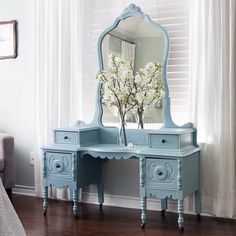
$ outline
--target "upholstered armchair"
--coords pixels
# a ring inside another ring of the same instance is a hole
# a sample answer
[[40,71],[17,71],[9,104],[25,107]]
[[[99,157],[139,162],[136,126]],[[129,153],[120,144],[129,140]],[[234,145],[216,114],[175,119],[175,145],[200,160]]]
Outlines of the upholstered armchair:
[[0,176],[7,193],[11,200],[12,192],[12,188],[14,185],[15,174],[14,167],[14,139],[13,137],[9,135],[4,133],[0,133]]

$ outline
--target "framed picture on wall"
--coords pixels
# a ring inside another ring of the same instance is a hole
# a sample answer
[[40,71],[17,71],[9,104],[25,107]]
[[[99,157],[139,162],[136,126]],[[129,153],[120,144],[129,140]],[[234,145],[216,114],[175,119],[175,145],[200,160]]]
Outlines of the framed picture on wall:
[[16,58],[17,55],[16,50],[16,21],[14,20],[12,21],[0,21],[0,59],[3,59]]

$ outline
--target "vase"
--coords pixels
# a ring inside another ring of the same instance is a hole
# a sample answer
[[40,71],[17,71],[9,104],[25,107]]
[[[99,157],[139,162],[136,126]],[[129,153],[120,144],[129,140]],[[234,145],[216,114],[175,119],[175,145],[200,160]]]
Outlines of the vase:
[[123,146],[127,146],[127,140],[125,126],[125,119],[123,118],[120,119],[120,124],[118,138],[118,146],[122,147]]

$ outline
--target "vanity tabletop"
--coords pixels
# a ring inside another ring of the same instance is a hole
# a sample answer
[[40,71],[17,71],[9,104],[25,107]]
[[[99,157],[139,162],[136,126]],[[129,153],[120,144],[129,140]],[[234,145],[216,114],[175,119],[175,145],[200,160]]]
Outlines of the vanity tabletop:
[[49,151],[59,151],[80,152],[84,154],[88,153],[89,154],[93,154],[97,153],[97,156],[101,157],[100,156],[101,153],[103,156],[110,155],[124,155],[123,159],[126,159],[125,155],[128,158],[132,155],[139,157],[140,156],[151,156],[149,157],[158,156],[167,156],[174,157],[172,156],[182,157],[187,156],[200,150],[200,149],[201,148],[190,145],[180,149],[176,149],[156,148],[149,148],[148,146],[142,145],[135,145],[131,146],[121,147],[116,144],[97,143],[95,144],[88,145],[81,147],[77,145],[54,144],[47,146],[46,146],[41,149],[46,149]]

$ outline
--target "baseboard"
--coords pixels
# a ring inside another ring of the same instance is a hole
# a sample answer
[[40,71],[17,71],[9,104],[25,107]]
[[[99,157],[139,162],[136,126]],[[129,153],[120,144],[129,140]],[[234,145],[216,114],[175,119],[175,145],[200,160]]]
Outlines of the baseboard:
[[15,194],[30,196],[36,196],[35,189],[35,187],[31,186],[17,185],[16,184],[13,188],[12,192]]
[[[119,195],[104,194],[104,205],[109,206],[121,207],[125,208],[140,209],[140,198],[136,197],[123,196]],[[81,202],[93,204],[98,204],[98,196],[96,193],[84,192],[83,191]],[[150,210],[160,211],[161,209],[161,201],[158,199],[152,198],[148,198],[147,205],[147,209]],[[177,202],[173,200],[168,200],[168,211],[171,212],[177,212]],[[185,208],[185,213],[190,214],[195,214],[194,212],[189,210]]]
[[[109,206],[121,207],[125,208],[140,209],[140,198],[138,197],[132,197],[119,195],[105,194],[104,195],[104,205]],[[30,196],[36,196],[35,189],[35,188],[31,186],[15,185],[13,188],[13,193],[16,194]],[[80,194],[80,202],[94,204],[98,204],[98,194],[96,193],[86,192],[82,192],[82,194]],[[148,198],[147,205],[147,209],[150,210],[154,210],[159,211],[161,208],[161,201],[158,199],[152,198]],[[173,212],[177,212],[177,202],[173,200],[168,200],[168,211]],[[185,213],[189,214],[193,214],[195,213],[189,210],[185,207]]]

